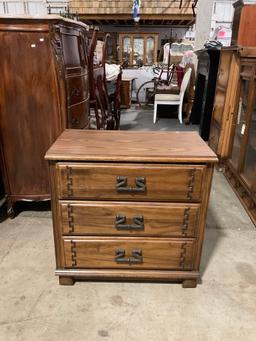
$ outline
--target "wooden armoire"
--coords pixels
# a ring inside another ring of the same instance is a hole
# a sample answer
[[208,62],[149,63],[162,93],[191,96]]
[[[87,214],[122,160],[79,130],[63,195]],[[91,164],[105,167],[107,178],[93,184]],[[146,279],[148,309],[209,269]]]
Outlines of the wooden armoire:
[[44,158],[45,152],[65,128],[76,128],[83,129],[88,127],[88,107],[89,97],[87,57],[87,26],[82,23],[57,16],[48,15],[44,17],[0,17],[0,54],[1,70],[0,95],[0,129],[1,165],[7,200],[7,206],[9,217],[14,215],[13,204],[19,200],[41,200],[50,199],[50,190],[48,168]]

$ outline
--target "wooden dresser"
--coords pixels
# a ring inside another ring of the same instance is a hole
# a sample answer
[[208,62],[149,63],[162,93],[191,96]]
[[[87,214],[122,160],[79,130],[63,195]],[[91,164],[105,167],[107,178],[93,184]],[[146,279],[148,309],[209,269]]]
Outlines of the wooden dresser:
[[87,54],[87,26],[82,23],[53,15],[48,15],[43,17],[0,17],[0,51],[2,71],[0,85],[0,141],[1,169],[3,176],[9,216],[14,217],[14,203],[19,200],[41,200],[50,199],[50,186],[47,166],[44,160],[44,156],[47,150],[65,128],[75,128],[82,129],[88,127],[88,112],[89,96]]
[[97,279],[183,281],[183,287],[196,287],[199,276],[199,267],[204,234],[205,222],[214,164],[217,160],[216,156],[196,132],[146,132],[65,130],[46,154],[50,169],[52,196],[52,205],[57,271],[61,284],[73,284],[75,279]]

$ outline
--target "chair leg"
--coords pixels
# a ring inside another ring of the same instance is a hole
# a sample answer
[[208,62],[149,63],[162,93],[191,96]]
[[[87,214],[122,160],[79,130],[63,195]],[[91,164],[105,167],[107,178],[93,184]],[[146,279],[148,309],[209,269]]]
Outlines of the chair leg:
[[182,102],[179,106],[179,109],[178,116],[180,124],[182,124]]
[[154,125],[156,123],[157,115],[157,104],[158,103],[154,102],[154,110],[153,121]]

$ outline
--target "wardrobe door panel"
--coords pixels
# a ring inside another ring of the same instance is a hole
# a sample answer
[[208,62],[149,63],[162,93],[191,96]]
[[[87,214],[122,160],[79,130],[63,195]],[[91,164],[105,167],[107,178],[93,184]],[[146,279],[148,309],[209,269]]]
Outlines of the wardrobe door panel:
[[47,165],[44,159],[44,154],[61,132],[61,123],[58,100],[58,83],[49,35],[47,32],[20,31],[16,32],[0,31],[1,74],[0,91],[0,101],[1,105],[0,116],[2,147],[5,163],[5,170],[8,175],[8,181],[12,195],[40,195],[50,194]]

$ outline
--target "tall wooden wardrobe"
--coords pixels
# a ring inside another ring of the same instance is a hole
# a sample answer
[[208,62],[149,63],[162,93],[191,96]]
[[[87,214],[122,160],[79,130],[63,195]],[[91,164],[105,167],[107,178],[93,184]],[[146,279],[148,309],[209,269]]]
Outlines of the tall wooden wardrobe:
[[0,93],[0,133],[1,165],[7,200],[7,206],[9,217],[14,215],[13,204],[19,200],[39,200],[50,199],[50,190],[47,165],[44,159],[45,152],[65,128],[88,128],[88,107],[89,95],[87,61],[87,26],[82,23],[56,16],[49,15],[41,18],[23,17],[0,17],[0,54],[1,70]]

